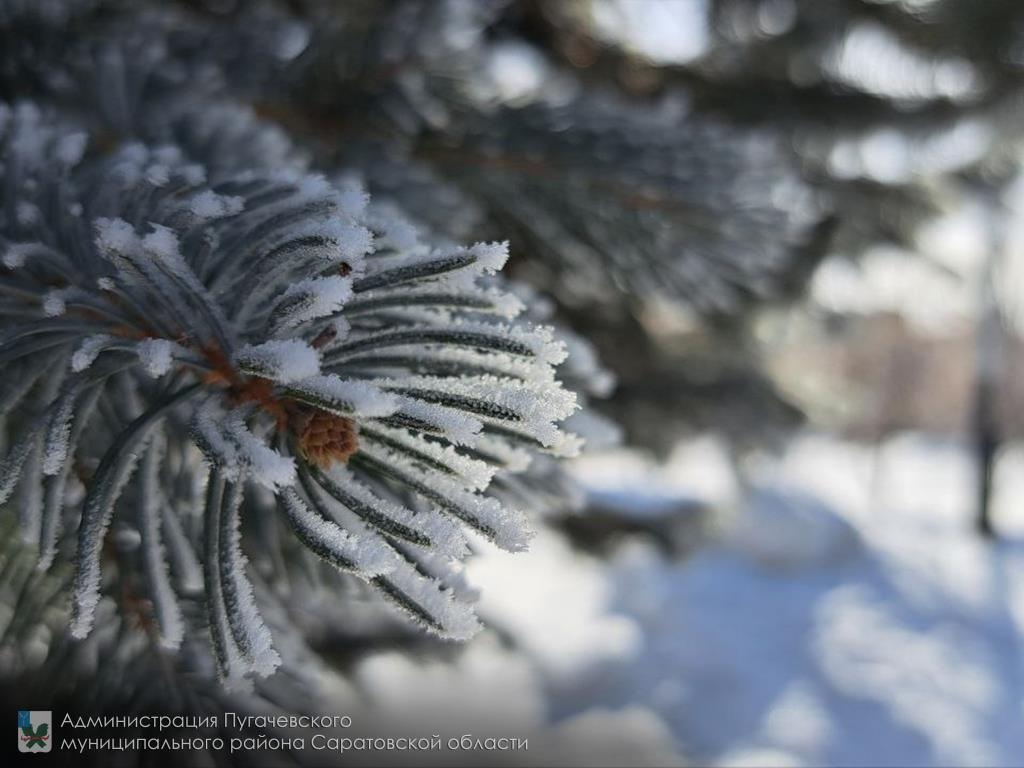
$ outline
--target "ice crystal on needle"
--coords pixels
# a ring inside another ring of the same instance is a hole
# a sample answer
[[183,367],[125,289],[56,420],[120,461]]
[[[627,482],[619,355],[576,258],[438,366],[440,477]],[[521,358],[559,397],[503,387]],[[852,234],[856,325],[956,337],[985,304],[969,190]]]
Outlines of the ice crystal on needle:
[[[495,472],[519,470],[524,451],[571,452],[576,443],[557,426],[575,410],[575,400],[553,376],[566,351],[547,329],[516,318],[524,304],[507,293],[496,275],[509,253],[502,243],[435,248],[425,244],[347,182],[336,184],[295,166],[233,169],[210,165],[201,142],[185,139],[181,146],[130,141],[102,149],[73,122],[40,106],[0,104],[0,258],[0,361],[5,367],[3,401],[13,440],[0,468],[0,502],[22,492],[25,538],[38,543],[41,568],[48,568],[59,553],[73,550],[72,635],[89,636],[111,571],[125,567],[105,544],[115,520],[138,529],[140,560],[161,645],[176,650],[186,630],[177,595],[201,563],[207,620],[219,674],[230,684],[271,673],[281,661],[260,614],[243,547],[244,516],[265,512],[245,499],[255,483],[277,496],[276,522],[327,563],[364,579],[415,621],[443,637],[466,638],[478,628],[473,612],[434,576],[437,564],[466,553],[465,529],[475,531],[507,549],[521,549],[529,537],[524,515],[485,493]],[[188,457],[206,489],[200,527],[186,525],[164,485],[163,458],[168,450]],[[239,131],[239,114],[216,110],[182,117],[175,133],[185,137],[217,134],[216,119]],[[69,489],[81,481],[86,493],[78,505]]]

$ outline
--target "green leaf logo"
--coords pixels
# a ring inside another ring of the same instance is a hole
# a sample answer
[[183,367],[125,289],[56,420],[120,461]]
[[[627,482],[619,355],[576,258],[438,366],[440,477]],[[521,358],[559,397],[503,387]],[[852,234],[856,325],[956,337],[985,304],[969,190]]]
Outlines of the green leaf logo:
[[[50,712],[38,712],[18,711],[19,750],[25,752],[35,751],[50,752],[49,742]],[[32,724],[32,719],[36,719],[36,724]],[[45,718],[43,722],[38,721]]]

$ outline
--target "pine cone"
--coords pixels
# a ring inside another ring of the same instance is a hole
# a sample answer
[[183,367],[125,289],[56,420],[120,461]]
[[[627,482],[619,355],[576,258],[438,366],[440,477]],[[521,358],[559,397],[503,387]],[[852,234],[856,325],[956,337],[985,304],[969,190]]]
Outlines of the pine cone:
[[310,410],[300,419],[297,431],[300,449],[307,459],[321,468],[326,469],[335,461],[345,463],[358,449],[357,428],[352,420],[321,410]]

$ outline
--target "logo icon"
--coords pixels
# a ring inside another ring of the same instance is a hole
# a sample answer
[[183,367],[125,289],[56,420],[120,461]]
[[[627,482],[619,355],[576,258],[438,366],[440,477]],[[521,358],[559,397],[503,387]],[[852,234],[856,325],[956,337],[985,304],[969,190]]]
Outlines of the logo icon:
[[20,752],[31,753],[43,753],[50,752],[52,746],[51,741],[52,711],[18,711],[18,744]]

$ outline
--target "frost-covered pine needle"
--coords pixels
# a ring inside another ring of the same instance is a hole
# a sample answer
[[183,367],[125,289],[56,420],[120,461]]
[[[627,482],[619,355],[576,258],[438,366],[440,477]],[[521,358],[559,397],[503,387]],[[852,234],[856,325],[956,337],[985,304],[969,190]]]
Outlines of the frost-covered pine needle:
[[[524,469],[534,452],[571,453],[576,441],[558,426],[576,409],[575,396],[560,387],[554,372],[567,353],[550,329],[518,319],[524,306],[497,274],[509,256],[506,243],[429,247],[430,238],[350,184],[307,173],[277,133],[243,111],[218,108],[167,112],[167,128],[178,144],[133,139],[96,152],[95,128],[49,105],[0,104],[0,246],[5,294],[0,302],[0,379],[32,373],[26,385],[4,389],[12,440],[0,464],[0,501],[19,493],[26,538],[39,545],[41,568],[49,568],[61,551],[75,551],[71,634],[88,637],[111,573],[131,567],[132,559],[107,545],[114,521],[138,530],[138,561],[158,644],[173,652],[193,631],[180,602],[202,589],[216,668],[229,687],[272,672],[282,663],[260,601],[288,598],[260,586],[267,573],[249,563],[270,561],[245,533],[247,526],[287,533],[325,562],[365,580],[416,624],[445,638],[466,639],[479,628],[471,607],[448,586],[445,570],[468,550],[465,532],[471,530],[512,551],[528,545],[526,510],[510,509],[487,491],[496,474]],[[208,140],[221,131],[240,137],[237,161]],[[249,143],[274,148],[259,159],[240,150]],[[205,487],[205,506],[184,494]]]

